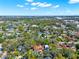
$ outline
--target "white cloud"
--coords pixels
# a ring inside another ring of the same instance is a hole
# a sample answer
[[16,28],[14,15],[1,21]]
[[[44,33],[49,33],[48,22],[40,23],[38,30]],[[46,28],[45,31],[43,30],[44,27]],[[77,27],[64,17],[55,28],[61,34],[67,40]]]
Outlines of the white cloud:
[[69,0],[69,3],[72,4],[79,3],[79,0]]
[[32,7],[31,10],[36,10],[37,8],[36,7]]
[[23,5],[19,4],[17,4],[17,7],[22,7],[20,8],[25,7]]
[[61,6],[58,5],[54,5],[56,6],[53,6],[53,8],[57,8]]
[[42,7],[49,7],[53,5],[51,4],[45,3],[41,3],[37,6]]
[[44,2],[45,3],[38,2],[34,2],[30,5],[34,6],[43,7],[48,7],[52,6],[52,4]]
[[33,0],[25,0],[28,2],[33,2]]
[[40,2],[34,2],[30,5],[35,6],[36,6],[40,4]]

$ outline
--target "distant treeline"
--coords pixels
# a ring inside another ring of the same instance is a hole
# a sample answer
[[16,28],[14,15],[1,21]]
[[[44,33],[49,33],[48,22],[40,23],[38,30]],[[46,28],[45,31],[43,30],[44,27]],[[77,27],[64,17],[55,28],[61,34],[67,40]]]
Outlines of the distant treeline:
[[26,19],[39,20],[79,20],[79,16],[0,16],[0,20],[22,20]]

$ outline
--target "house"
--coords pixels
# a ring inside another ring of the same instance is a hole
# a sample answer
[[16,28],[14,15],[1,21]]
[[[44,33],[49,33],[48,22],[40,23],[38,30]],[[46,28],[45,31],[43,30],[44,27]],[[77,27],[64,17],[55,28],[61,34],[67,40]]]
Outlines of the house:
[[58,29],[58,27],[54,26],[53,27],[54,29]]
[[1,59],[7,59],[7,51],[4,51],[4,52],[1,57]]
[[77,28],[79,28],[79,24],[77,24]]
[[32,25],[32,27],[38,27],[38,25]]
[[43,53],[44,47],[42,45],[38,44],[36,45],[35,46],[34,44],[33,49],[38,52]]
[[61,28],[64,29],[66,28],[66,26],[62,24],[61,23]]
[[18,56],[14,59],[22,59],[22,56]]
[[69,41],[71,41],[75,39],[69,36],[65,35],[64,38],[65,38]]
[[45,49],[49,49],[49,45],[45,45],[45,47],[44,45]]
[[77,44],[79,44],[79,42],[74,42],[75,46]]
[[5,22],[0,20],[0,24],[4,23]]
[[74,46],[72,46],[71,49],[76,52],[76,47]]
[[73,23],[78,24],[79,24],[79,21],[76,21]]
[[9,32],[14,32],[14,29],[5,29]]
[[75,35],[78,36],[79,36],[79,32],[75,32]]
[[2,54],[2,48],[3,50],[2,44],[0,44],[0,54]]

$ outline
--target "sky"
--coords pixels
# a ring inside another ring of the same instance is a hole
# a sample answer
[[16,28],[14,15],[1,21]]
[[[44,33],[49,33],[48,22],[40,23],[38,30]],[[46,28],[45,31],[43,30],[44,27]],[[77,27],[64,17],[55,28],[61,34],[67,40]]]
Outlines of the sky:
[[16,15],[20,16],[18,15],[25,16],[52,16],[55,15],[53,16],[58,15],[79,15],[79,0],[0,0],[0,15]]

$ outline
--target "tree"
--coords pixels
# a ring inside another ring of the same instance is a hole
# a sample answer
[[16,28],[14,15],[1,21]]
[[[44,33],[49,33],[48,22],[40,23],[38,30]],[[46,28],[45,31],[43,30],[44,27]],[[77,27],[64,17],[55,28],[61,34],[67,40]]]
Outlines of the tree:
[[33,53],[33,50],[30,49],[27,53],[27,55],[28,59],[36,59],[36,58]]
[[56,59],[64,59],[66,58],[61,55],[63,54],[58,53]]
[[76,44],[76,49],[79,50],[79,44]]
[[18,30],[22,32],[23,30],[24,32],[24,27],[21,25],[19,25],[18,28]]
[[2,26],[2,30],[5,31],[6,31],[6,26]]

